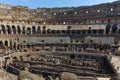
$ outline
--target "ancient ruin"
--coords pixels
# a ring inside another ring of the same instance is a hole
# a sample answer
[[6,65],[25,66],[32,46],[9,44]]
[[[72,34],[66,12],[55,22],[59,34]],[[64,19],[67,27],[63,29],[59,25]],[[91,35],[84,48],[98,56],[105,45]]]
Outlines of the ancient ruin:
[[[31,9],[25,6],[15,6],[4,4],[0,4],[0,70],[1,68],[0,80],[37,80],[120,80],[120,1],[116,1],[111,3],[105,3],[96,5],[88,6],[73,7],[49,8],[43,8]],[[3,76],[8,75],[10,76]],[[14,75],[14,79],[13,78]]]

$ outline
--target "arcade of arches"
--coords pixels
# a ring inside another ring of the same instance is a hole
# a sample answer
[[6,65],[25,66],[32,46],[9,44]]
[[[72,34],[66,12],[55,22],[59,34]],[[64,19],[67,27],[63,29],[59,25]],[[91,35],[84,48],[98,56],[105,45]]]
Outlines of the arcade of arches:
[[[0,45],[1,49],[7,49],[5,50],[12,49],[16,50],[25,49],[23,50],[21,51],[27,51],[26,49],[30,49],[30,48],[34,51],[44,50],[49,51],[66,51],[70,50],[79,52],[80,51],[85,50],[87,49],[89,51],[87,48],[90,48],[102,50],[107,50],[112,49],[111,43],[112,44],[114,44],[114,39],[112,43],[111,42],[106,44],[99,45],[99,41],[98,43],[91,42],[93,41],[91,39],[88,43],[84,43],[84,39],[81,38],[80,35],[88,36],[89,35],[95,35],[99,36],[103,35],[118,34],[119,36],[120,30],[119,25],[117,24],[107,24],[105,27],[105,25],[101,27],[96,27],[96,25],[89,25],[82,27],[82,25],[77,27],[72,26],[68,25],[64,26],[63,27],[59,25],[55,25],[56,27],[58,26],[58,28],[52,27],[51,29],[48,25],[36,26],[27,27],[24,25],[23,27],[14,25],[0,25],[1,26],[0,33],[1,35],[4,34],[8,35],[8,39],[6,38],[0,41]],[[33,44],[35,41],[31,42],[32,44],[30,44],[25,41],[21,44],[19,42],[19,38],[22,37],[28,36],[28,37],[32,36],[37,37],[39,36],[40,38],[40,35],[46,35],[46,37],[50,35],[50,36],[52,35],[57,37],[60,36],[65,36],[65,37],[69,36],[70,38],[70,43],[68,44],[66,44],[62,41],[65,41],[61,39],[61,42],[65,44],[63,44],[60,45],[58,41],[57,45],[56,43],[50,44],[44,44],[45,40],[42,40],[42,43]],[[78,37],[73,37],[73,35],[80,36]],[[38,47],[40,48],[35,48]],[[25,35],[22,35],[23,34]]]
[[[52,26],[49,27],[49,25],[43,26],[45,25],[39,26],[28,26],[30,27],[25,26],[21,26],[17,25],[18,26],[14,25],[0,25],[1,26],[0,30],[0,34],[28,34],[26,35],[33,34],[37,34],[46,35],[44,34],[50,35],[48,34],[54,35],[58,34],[62,35],[66,35],[71,34],[71,35],[84,34],[82,35],[95,34],[93,35],[98,34],[111,34],[109,33],[114,34],[120,34],[120,30],[119,25],[115,24],[106,24],[108,25],[103,25],[103,27],[101,28],[95,28],[94,29],[95,25],[89,25],[91,26],[90,28],[88,24],[85,28],[80,27],[82,26],[80,24],[77,29],[77,26],[75,29],[74,26],[67,25],[65,26],[64,24],[63,28],[62,25],[57,25],[53,25],[51,29],[50,27]],[[59,28],[56,28],[54,27],[58,27]],[[58,26],[62,26],[60,27]]]

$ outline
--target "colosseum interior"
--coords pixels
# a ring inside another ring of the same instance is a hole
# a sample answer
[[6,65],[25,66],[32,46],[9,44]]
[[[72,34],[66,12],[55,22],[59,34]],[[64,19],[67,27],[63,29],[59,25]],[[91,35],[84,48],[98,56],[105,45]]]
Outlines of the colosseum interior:
[[[116,59],[116,57],[120,57],[120,1],[116,1],[111,3],[105,3],[96,5],[88,6],[72,7],[50,8],[43,8],[31,9],[25,6],[15,6],[4,4],[0,4],[0,65],[1,73],[5,74],[0,76],[0,80],[8,80],[4,75],[14,75],[16,80],[119,80],[120,78],[120,59],[118,59],[119,62],[117,63],[112,59]],[[8,79],[12,80],[13,77]],[[101,77],[106,79],[100,79]]]

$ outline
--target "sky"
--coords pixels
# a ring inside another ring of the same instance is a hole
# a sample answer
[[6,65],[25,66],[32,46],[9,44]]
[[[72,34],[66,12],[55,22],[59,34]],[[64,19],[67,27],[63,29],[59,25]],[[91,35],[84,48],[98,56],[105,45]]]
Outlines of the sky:
[[35,9],[39,7],[41,8],[44,7],[50,8],[57,7],[73,7],[82,6],[86,6],[98,4],[103,3],[117,1],[115,0],[0,0],[0,3],[5,4],[15,5],[19,5],[26,6],[30,8]]

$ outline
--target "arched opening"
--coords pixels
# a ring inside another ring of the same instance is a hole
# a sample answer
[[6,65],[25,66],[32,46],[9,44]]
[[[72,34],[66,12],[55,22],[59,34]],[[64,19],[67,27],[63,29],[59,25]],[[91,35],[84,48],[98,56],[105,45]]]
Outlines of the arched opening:
[[88,35],[92,33],[92,31],[91,30],[87,30],[87,33]]
[[27,28],[27,34],[31,34],[31,28]]
[[8,63],[10,59],[10,57],[6,57],[5,60],[4,65],[5,69],[9,63]]
[[32,26],[32,34],[36,34],[36,30],[35,26]]
[[117,29],[117,24],[113,24],[112,29],[112,33],[116,33]]
[[51,32],[51,30],[49,28],[47,31],[47,34],[50,34]]
[[96,34],[97,32],[97,30],[93,30],[93,34]]
[[107,24],[106,27],[106,34],[108,34],[110,32],[111,24]]
[[13,57],[12,59],[13,61],[17,61],[19,59],[17,57]]
[[37,34],[40,34],[41,32],[40,26],[38,26],[37,30]]
[[51,33],[54,34],[57,32],[55,30],[51,30]]
[[19,60],[23,61],[23,57],[21,56],[20,55]]
[[61,31],[64,36],[66,33],[66,32],[67,31],[63,30]]
[[6,34],[6,30],[4,25],[1,25],[3,33],[4,34]]
[[86,34],[86,30],[82,30],[82,34]]
[[110,21],[112,20],[108,19],[108,23],[112,22]]
[[76,31],[75,30],[71,30],[71,34],[74,35],[76,34]]
[[2,41],[0,41],[0,48],[3,49],[5,48]]
[[13,24],[12,26],[13,34],[16,34],[16,28]]
[[46,34],[46,26],[43,26],[43,29],[42,34]]
[[82,31],[78,30],[77,29],[76,34],[80,34],[81,32]]
[[23,26],[22,30],[22,34],[25,34],[25,26]]
[[30,45],[28,44],[27,43],[27,48],[30,49]]
[[5,46],[8,47],[8,41],[5,41]]
[[21,31],[20,26],[17,26],[18,35],[19,34],[21,34]]
[[67,34],[70,34],[71,26],[68,26],[67,29]]
[[74,59],[75,57],[75,55],[73,54],[69,56],[71,57],[69,58]]
[[11,34],[11,30],[10,25],[6,25],[8,32],[8,34]]
[[27,54],[26,57],[28,58],[32,55],[29,54]]
[[104,32],[104,30],[98,30],[99,35],[100,34],[103,34]]
[[61,33],[60,30],[57,30],[57,34],[60,34]]

